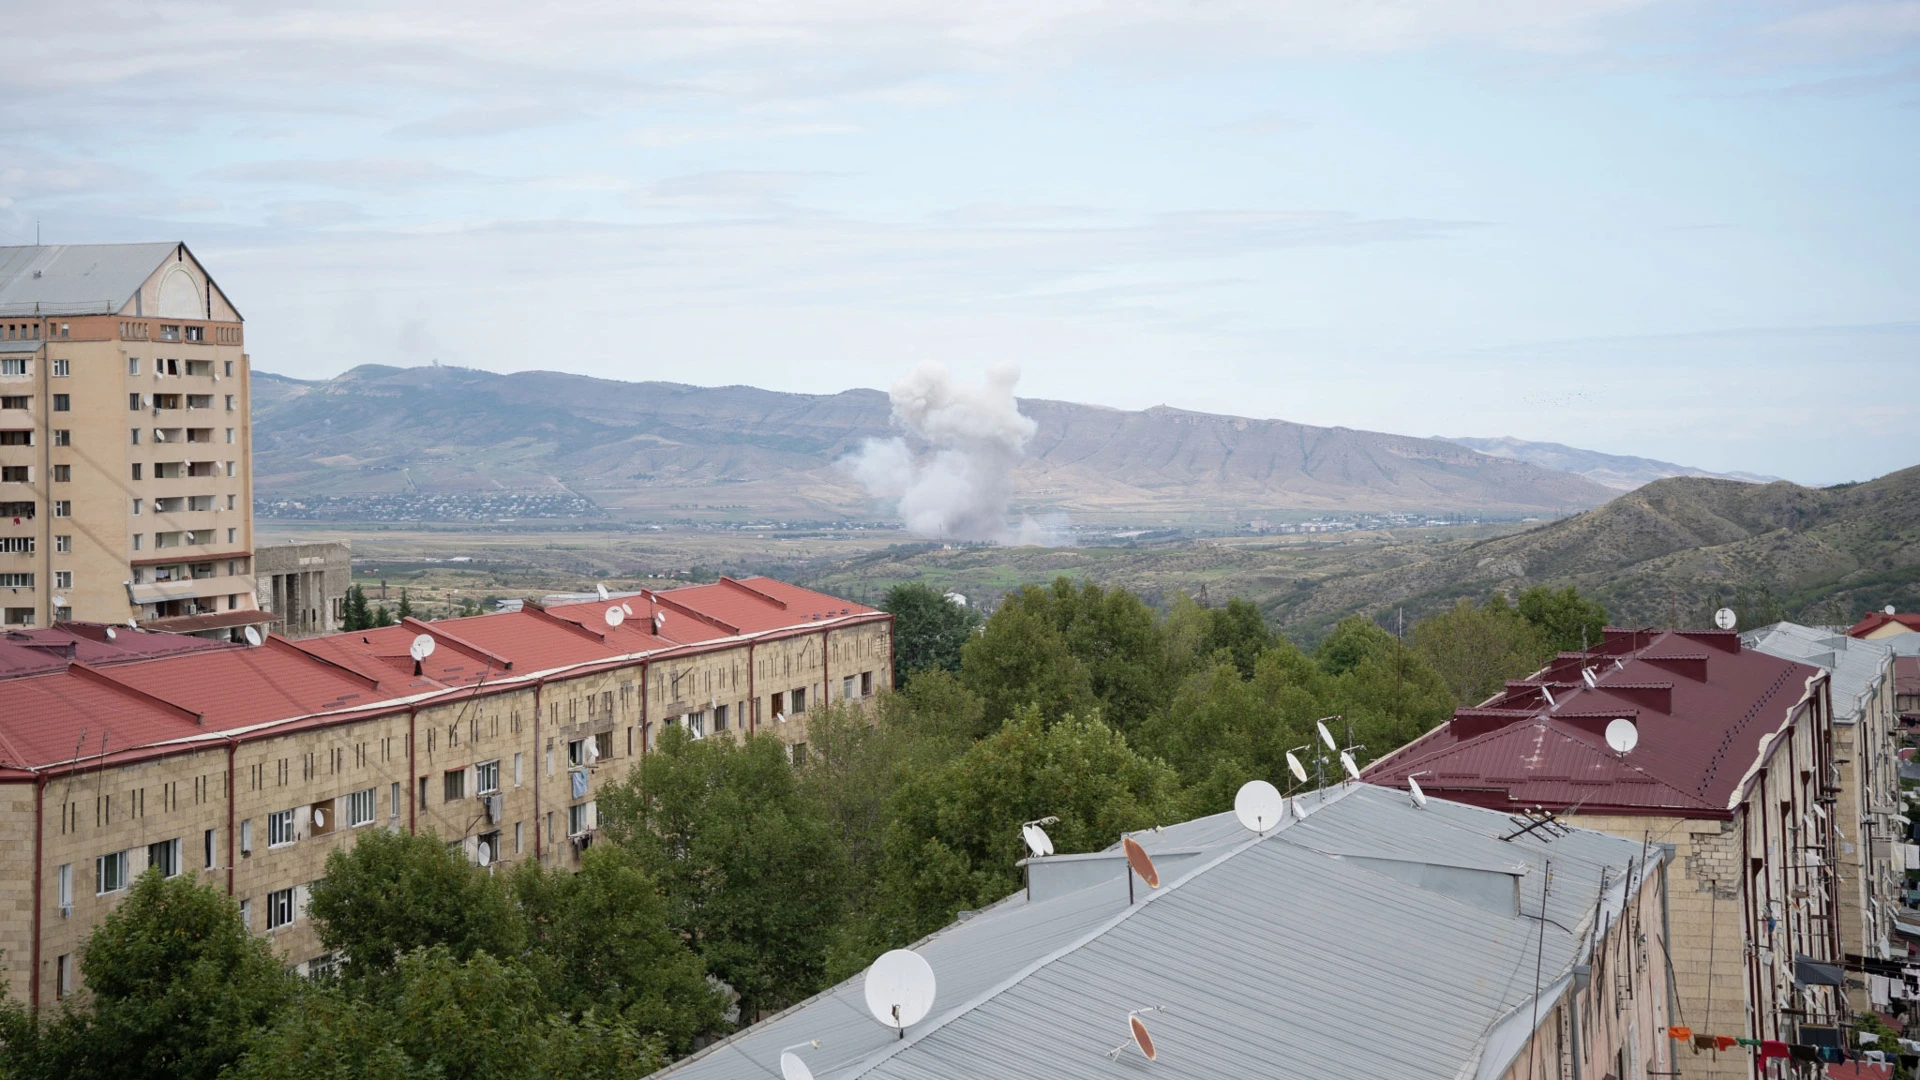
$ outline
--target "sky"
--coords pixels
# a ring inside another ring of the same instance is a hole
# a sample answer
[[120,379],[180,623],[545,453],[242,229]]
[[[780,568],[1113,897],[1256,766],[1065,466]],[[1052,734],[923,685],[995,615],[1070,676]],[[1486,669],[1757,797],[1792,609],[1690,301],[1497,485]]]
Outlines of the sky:
[[708,0],[571,3],[68,2],[10,11],[8,64],[0,67],[0,243],[184,240],[243,312],[256,369],[320,379],[362,364],[444,364],[819,393],[890,385],[926,359],[968,374],[1017,363],[1022,394],[1133,409],[1159,405],[1418,435],[1511,436],[1816,483],[1864,479],[1920,462],[1920,1],[1628,0],[1049,0]]

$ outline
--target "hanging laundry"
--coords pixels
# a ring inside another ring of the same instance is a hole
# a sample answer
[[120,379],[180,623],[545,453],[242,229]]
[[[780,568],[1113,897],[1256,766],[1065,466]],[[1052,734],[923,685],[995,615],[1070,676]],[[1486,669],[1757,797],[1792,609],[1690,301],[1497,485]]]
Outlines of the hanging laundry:
[[1820,1060],[1818,1047],[1805,1044],[1794,1044],[1789,1047],[1789,1055],[1792,1060],[1799,1062],[1815,1062]]
[[1692,1043],[1695,1051],[1715,1049],[1714,1045],[1715,1037],[1710,1035],[1701,1034],[1693,1036]]
[[1714,1048],[1718,1051],[1726,1051],[1735,1045],[1737,1041],[1734,1037],[1724,1036],[1714,1036]]
[[1740,1037],[1735,1039],[1736,1044],[1744,1047],[1757,1048],[1762,1045],[1761,1041],[1748,1038]]
[[1877,1034],[1869,1032],[1861,1032],[1857,1034],[1857,1040],[1863,1045],[1874,1045],[1878,1043],[1879,1037]]
[[1820,1061],[1830,1063],[1844,1063],[1850,1060],[1846,1050],[1838,1047],[1823,1046],[1818,1048]]
[[1760,1045],[1760,1056],[1762,1060],[1778,1058],[1783,1059],[1788,1058],[1792,1055],[1788,1044],[1778,1040],[1761,1040]]
[[1681,1026],[1672,1026],[1667,1029],[1667,1033],[1671,1039],[1686,1040],[1692,1038],[1692,1032],[1689,1027]]

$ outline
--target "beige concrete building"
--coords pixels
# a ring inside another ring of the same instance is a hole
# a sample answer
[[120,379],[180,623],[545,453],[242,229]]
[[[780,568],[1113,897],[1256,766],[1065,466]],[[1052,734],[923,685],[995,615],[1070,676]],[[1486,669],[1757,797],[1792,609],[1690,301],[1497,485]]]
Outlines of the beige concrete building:
[[[1828,672],[1748,648],[1734,632],[1606,629],[1603,643],[1586,653],[1562,653],[1553,663],[1378,762],[1365,775],[1372,782],[1405,786],[1410,775],[1431,795],[1513,813],[1517,829],[1526,827],[1530,811],[1549,810],[1566,823],[1672,849],[1668,926],[1650,930],[1647,952],[1673,967],[1676,1009],[1694,1033],[1798,1043],[1833,1034],[1851,1015],[1840,985],[1842,888],[1836,822],[1842,826]],[[1750,1053],[1732,1051],[1714,1054],[1673,1053],[1670,1076],[1731,1078],[1757,1075]]]
[[[304,913],[308,884],[323,875],[327,855],[369,828],[429,830],[458,843],[476,860],[573,866],[598,829],[596,792],[627,774],[667,725],[685,725],[707,739],[770,731],[804,763],[807,718],[822,705],[868,701],[891,682],[891,616],[780,582],[757,578],[562,607],[530,605],[521,611],[293,640],[272,634],[260,647],[232,646],[116,662],[65,659],[48,671],[46,650],[35,650],[29,674],[0,679],[0,944],[8,993],[37,1007],[81,990],[75,958],[90,933],[144,868],[200,875],[237,897],[254,932],[269,935],[290,967],[328,962]],[[434,650],[416,665],[408,650],[424,635]]]
[[344,542],[289,543],[261,545],[254,553],[254,573],[258,584],[257,607],[277,617],[272,628],[289,637],[305,637],[335,632],[343,627],[347,589],[351,586],[351,544]]
[[183,243],[0,247],[0,624],[43,627],[67,619],[145,625],[179,632],[220,634],[255,622],[248,375],[241,317]]

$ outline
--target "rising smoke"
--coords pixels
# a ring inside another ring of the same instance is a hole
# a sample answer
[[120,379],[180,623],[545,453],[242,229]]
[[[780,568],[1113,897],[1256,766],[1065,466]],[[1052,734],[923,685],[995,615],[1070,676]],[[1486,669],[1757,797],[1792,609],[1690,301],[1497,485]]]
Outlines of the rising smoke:
[[874,496],[895,500],[908,531],[924,537],[993,542],[1028,542],[1037,529],[1029,522],[1010,529],[1007,514],[1013,491],[1013,472],[1038,424],[1019,412],[1013,393],[1021,373],[1015,365],[995,365],[981,386],[958,386],[944,365],[925,362],[890,389],[893,422],[927,450],[917,456],[905,437],[869,440],[844,463]]

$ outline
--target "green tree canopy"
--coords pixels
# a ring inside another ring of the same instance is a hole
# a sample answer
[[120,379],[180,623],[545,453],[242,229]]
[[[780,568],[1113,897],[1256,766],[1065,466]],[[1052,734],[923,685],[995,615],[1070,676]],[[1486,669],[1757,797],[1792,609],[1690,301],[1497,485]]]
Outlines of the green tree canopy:
[[396,614],[396,618],[402,620],[414,616],[415,612],[411,604],[407,588],[402,587]]
[[1542,586],[1523,591],[1519,596],[1517,606],[1520,615],[1541,630],[1550,652],[1574,651],[1600,644],[1606,622],[1606,610],[1599,602],[1581,597],[1573,585],[1556,591]]
[[1097,701],[1088,667],[1070,650],[1067,640],[1050,616],[1044,591],[1030,588],[1007,598],[963,649],[962,682],[983,701],[983,720],[988,730],[995,729],[1025,706],[1036,706],[1043,715],[1087,714]]
[[906,689],[917,672],[936,670],[959,672],[961,663],[961,650],[981,623],[981,616],[976,609],[949,601],[941,591],[922,583],[906,583],[891,587],[881,605],[881,609],[893,615],[893,686],[897,689]]
[[1413,628],[1413,649],[1441,675],[1457,705],[1474,705],[1502,689],[1507,679],[1520,678],[1541,667],[1553,654],[1545,632],[1496,593],[1482,606],[1462,598],[1448,611],[1423,619]]

